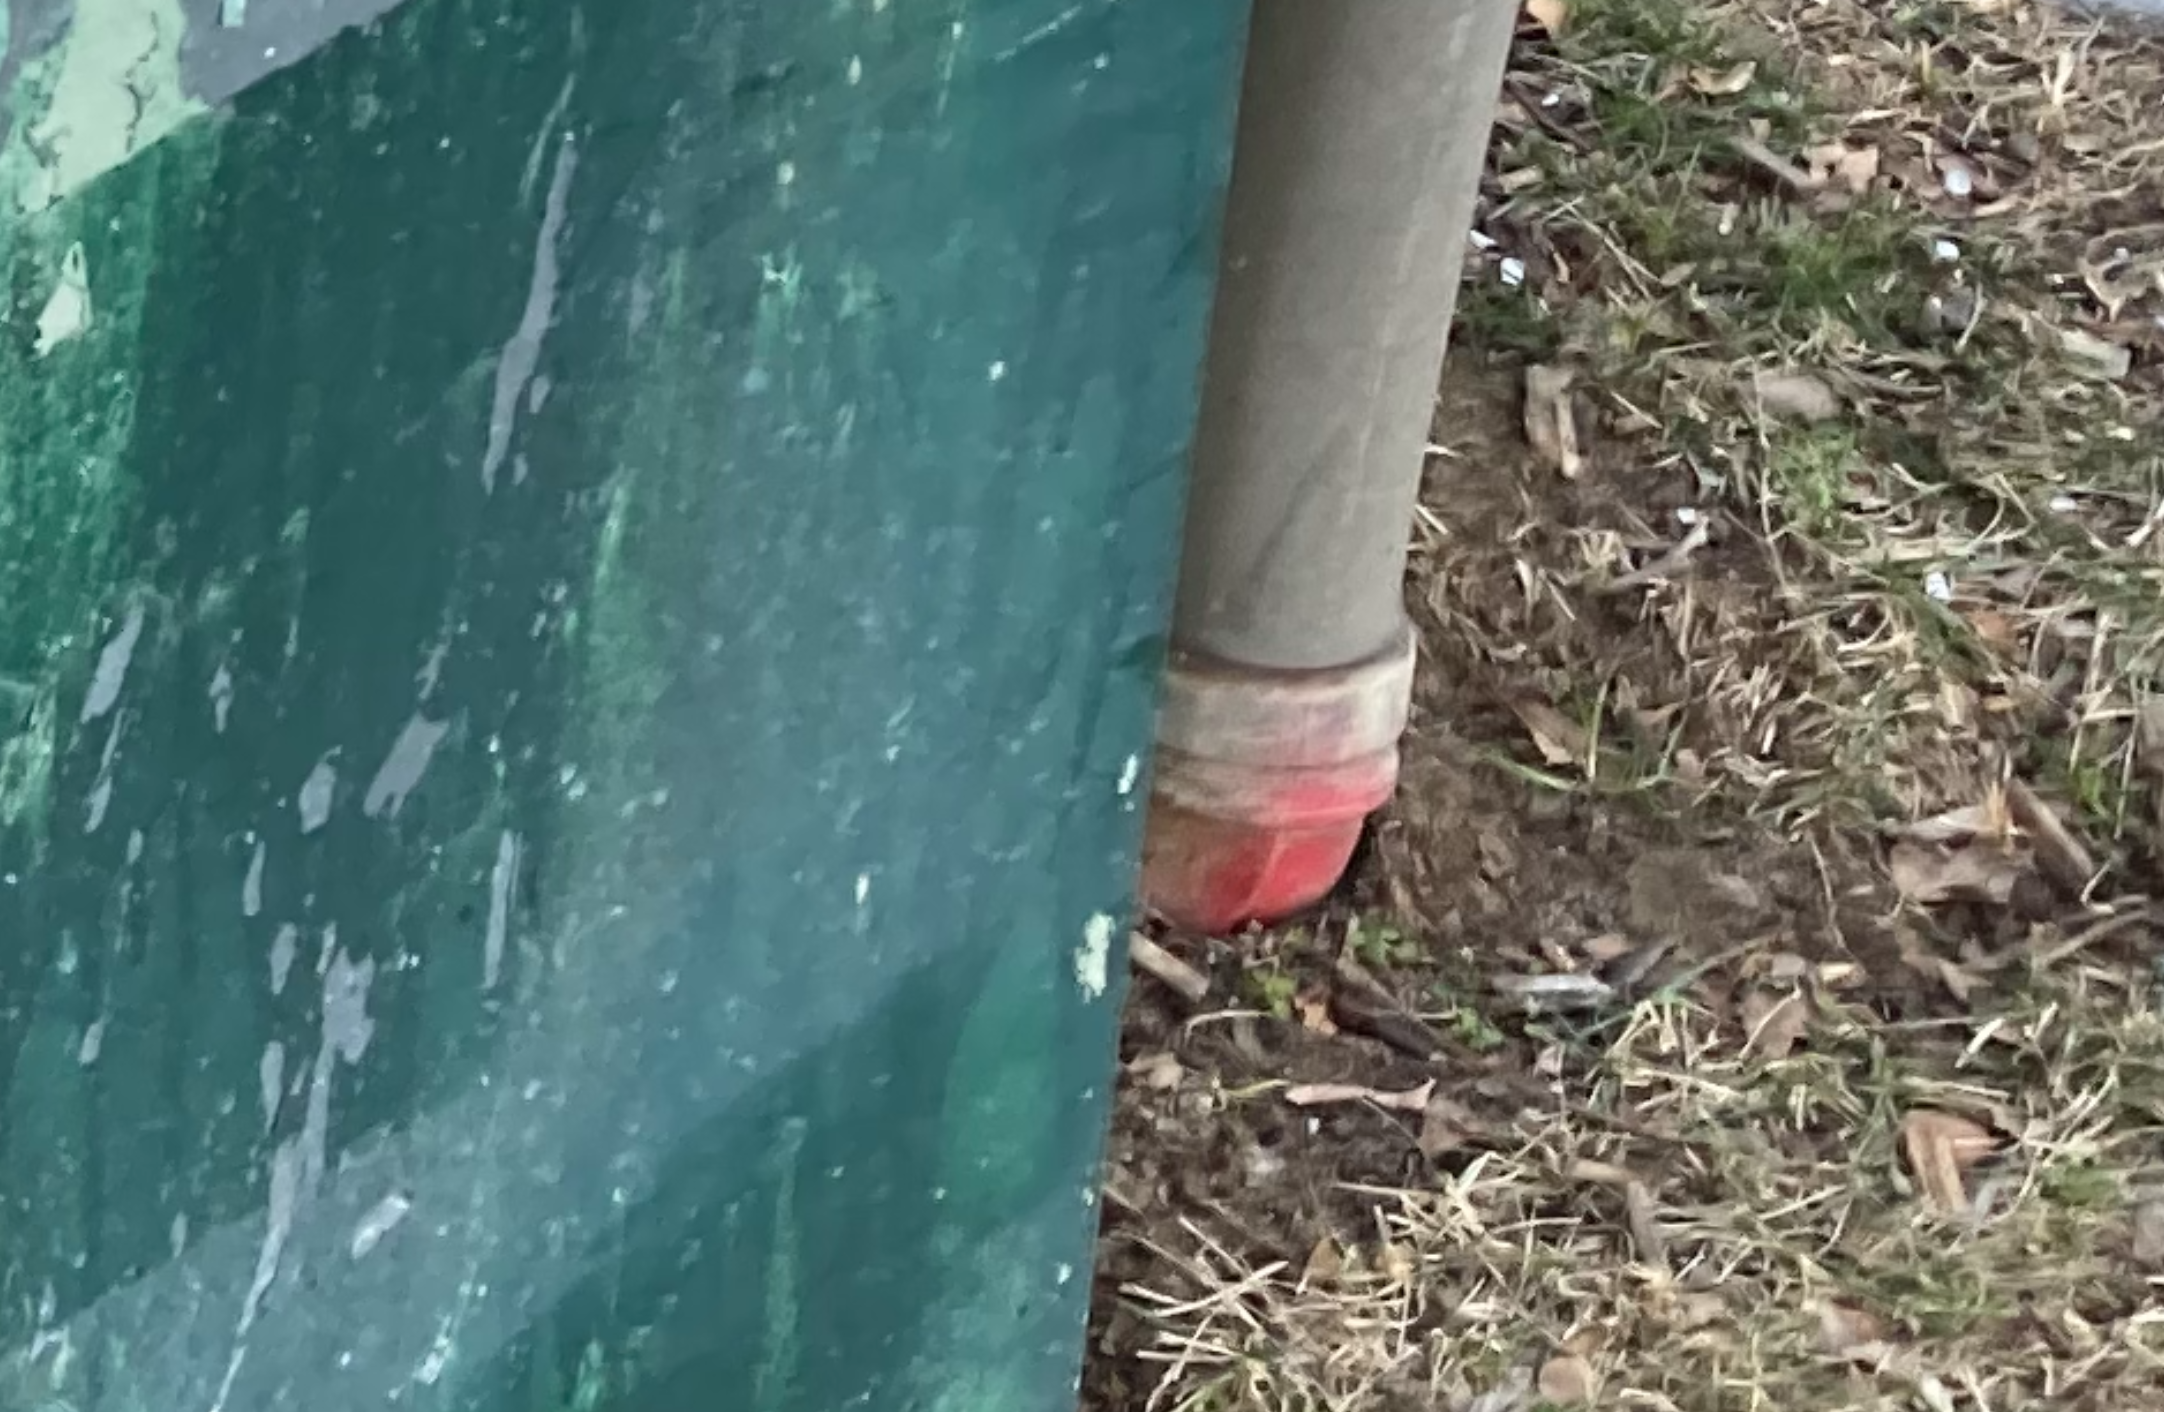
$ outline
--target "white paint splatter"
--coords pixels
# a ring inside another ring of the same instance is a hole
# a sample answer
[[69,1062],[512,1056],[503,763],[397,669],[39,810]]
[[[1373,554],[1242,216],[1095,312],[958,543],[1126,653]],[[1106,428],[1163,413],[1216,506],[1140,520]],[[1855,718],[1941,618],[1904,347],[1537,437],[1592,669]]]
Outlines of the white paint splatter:
[[222,735],[227,728],[235,691],[234,679],[228,667],[222,663],[216,671],[209,685],[207,693],[212,704],[215,730]]
[[559,244],[566,220],[569,190],[578,159],[575,142],[566,134],[559,148],[550,187],[546,196],[527,299],[518,326],[500,351],[482,473],[485,488],[493,491],[499,471],[508,456],[519,413],[519,403],[537,371],[543,339],[552,325],[561,276]]
[[80,714],[80,723],[88,724],[106,715],[118,703],[133,654],[140,640],[145,623],[144,609],[139,604],[131,606],[117,631],[102,647]]
[[1074,975],[1086,999],[1093,1000],[1101,998],[1108,988],[1108,970],[1115,922],[1111,915],[1100,913],[1092,916],[1086,924],[1083,943],[1075,952],[1073,958]]
[[38,318],[35,351],[37,357],[44,358],[61,344],[79,336],[92,326],[93,311],[88,279],[86,258],[81,243],[75,243],[64,255],[56,284]]

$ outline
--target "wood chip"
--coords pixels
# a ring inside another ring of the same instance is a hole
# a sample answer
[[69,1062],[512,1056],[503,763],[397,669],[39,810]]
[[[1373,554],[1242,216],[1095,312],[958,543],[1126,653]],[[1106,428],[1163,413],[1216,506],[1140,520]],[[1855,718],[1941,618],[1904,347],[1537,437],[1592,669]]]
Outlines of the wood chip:
[[1583,453],[1570,394],[1575,375],[1571,370],[1536,363],[1525,370],[1524,428],[1529,444],[1547,465],[1567,479],[1576,479],[1583,469]]
[[2060,345],[2070,361],[2087,373],[2106,380],[2115,381],[2126,378],[2132,372],[2133,354],[2130,348],[2078,329],[2064,329],[2059,332]]

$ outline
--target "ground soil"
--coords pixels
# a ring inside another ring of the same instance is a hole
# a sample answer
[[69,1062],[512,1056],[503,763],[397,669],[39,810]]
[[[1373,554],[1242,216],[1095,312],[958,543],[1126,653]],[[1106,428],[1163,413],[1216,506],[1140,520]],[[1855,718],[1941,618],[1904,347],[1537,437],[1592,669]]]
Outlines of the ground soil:
[[[2152,662],[2101,648],[2110,625],[2080,587],[2049,609],[2032,593],[2017,645],[1996,641],[2015,609],[1954,606],[1977,640],[1924,651],[1938,608],[1852,556],[1845,521],[1802,524],[1811,485],[1776,482],[1823,447],[1823,432],[1771,432],[1674,376],[1645,389],[1606,367],[1575,307],[1647,328],[1667,317],[1600,289],[1587,250],[1651,238],[1627,211],[1592,241],[1568,222],[1618,189],[1613,169],[1574,177],[1557,117],[1518,126],[1553,146],[1542,183],[1513,180],[1506,120],[1482,208],[1487,227],[1559,256],[1545,349],[1474,307],[1444,372],[1406,594],[1424,654],[1400,788],[1338,896],[1305,920],[1238,938],[1161,937],[1214,983],[1200,1006],[1138,975],[1127,1012],[1083,1405],[1097,1412],[1526,1412],[1594,1404],[1665,1409],[2086,1407],[2121,1412],[2164,1400],[2164,1361],[2142,1309],[2164,1286],[2164,1032],[2154,1003],[2164,912],[2135,715]],[[1721,55],[1825,46],[1831,25],[1905,94],[1916,54],[1960,57],[1982,97],[1966,112],[2026,112],[2085,39],[2017,4],[1978,6],[2009,28],[1970,34],[1958,7],[1767,1],[1722,8],[1727,30],[1602,3],[1616,47],[1522,44],[1511,92],[1593,93],[1581,155],[1633,112],[1623,69],[1659,40],[1682,56],[1640,85],[1658,99],[1694,84],[1713,108],[1767,86]],[[1890,397],[1842,449],[1845,482],[1915,483],[1910,447],[1923,426],[1965,489],[1968,412],[1950,389],[1917,420],[1913,389],[1880,373],[1911,333],[1857,316],[1816,345],[1825,382]],[[1996,813],[2025,773],[2091,846],[2087,884],[2053,872],[2048,826],[2006,826],[1989,885],[1924,893],[1889,858],[1959,805]],[[1583,368],[1574,408],[1588,454],[1568,475],[1528,437],[1527,366],[1541,357]],[[1796,221],[1731,169],[1666,168],[1665,148],[1625,175],[1723,211]],[[1677,305],[1681,355],[1703,359],[1711,259],[1613,276]],[[1928,129],[1834,75],[1848,143],[1895,171],[1905,134]],[[2108,740],[2124,792],[2079,806],[2063,735]],[[1831,742],[1872,710],[1876,662],[1901,686],[1882,756]],[[2155,407],[2164,361],[2141,343],[2114,415]],[[2126,142],[2040,121],[2069,164]],[[1593,1006],[1527,1006],[1521,981],[1597,988]],[[1858,227],[1813,189],[1815,226],[1846,260]],[[2008,226],[2008,248],[2073,248],[2084,230]],[[1859,493],[1839,514],[1879,534],[1885,500]],[[2074,442],[2050,430],[2033,460],[2003,437],[2012,476]],[[2107,93],[2095,123],[2164,124]],[[1365,1101],[1294,1101],[1306,1085],[1356,1085]],[[2079,222],[2078,205],[2037,198],[2035,221]],[[1955,1133],[1943,1173],[1931,1172],[1933,1122]],[[2092,535],[2097,545],[2142,544],[2134,520]],[[1896,182],[1870,197],[1944,211]],[[2098,562],[2137,578],[2151,571],[2114,547]],[[2072,306],[2041,282],[2035,308],[2062,318]],[[2029,498],[2079,489],[2051,468]],[[1757,367],[1793,336],[1769,323]]]

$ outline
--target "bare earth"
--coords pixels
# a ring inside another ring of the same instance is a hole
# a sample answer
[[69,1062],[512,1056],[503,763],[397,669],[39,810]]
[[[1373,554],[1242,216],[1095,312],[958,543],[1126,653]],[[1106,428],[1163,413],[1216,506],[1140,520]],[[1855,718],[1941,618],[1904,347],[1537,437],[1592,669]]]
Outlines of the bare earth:
[[2016,0],[1531,0],[1501,110],[1407,585],[1427,655],[1401,798],[1341,898],[1303,925],[1231,940],[1159,936],[1214,983],[1199,1006],[1140,976],[1130,1000],[1086,1398],[1098,1412],[1535,1412],[1539,1409],[2152,1409],[2164,1405],[2164,708],[2164,42]]

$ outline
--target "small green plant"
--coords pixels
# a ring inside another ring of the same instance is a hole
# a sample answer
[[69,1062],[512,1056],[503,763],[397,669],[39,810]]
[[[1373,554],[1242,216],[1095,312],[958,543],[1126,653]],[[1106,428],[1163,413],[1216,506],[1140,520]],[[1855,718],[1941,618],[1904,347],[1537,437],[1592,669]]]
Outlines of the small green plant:
[[1504,1045],[1508,1037],[1485,1016],[1474,1002],[1447,982],[1436,982],[1429,991],[1437,1007],[1433,1013],[1425,1017],[1445,1028],[1457,1041],[1475,1052],[1486,1052]]
[[1364,922],[1356,917],[1348,928],[1347,946],[1357,960],[1372,970],[1385,970],[1412,963],[1420,959],[1424,952],[1418,943],[1406,937],[1400,929],[1391,924]]
[[1281,1019],[1290,1019],[1292,1012],[1293,1002],[1298,990],[1298,979],[1290,973],[1273,967],[1248,971],[1243,979],[1243,986],[1251,1002],[1258,1008]]

